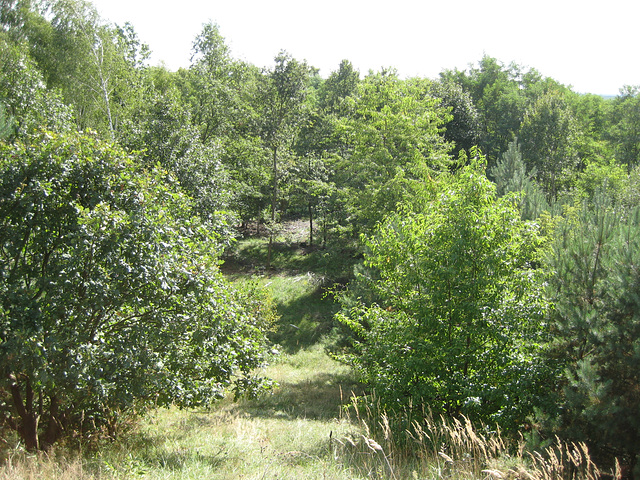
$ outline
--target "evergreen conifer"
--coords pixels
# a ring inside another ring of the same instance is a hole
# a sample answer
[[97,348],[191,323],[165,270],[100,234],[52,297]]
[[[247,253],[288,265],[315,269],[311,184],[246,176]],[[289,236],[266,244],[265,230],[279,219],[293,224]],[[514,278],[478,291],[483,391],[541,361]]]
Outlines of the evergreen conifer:
[[536,173],[535,168],[527,174],[526,168],[517,139],[509,143],[508,148],[502,155],[500,159],[494,167],[490,169],[490,174],[493,178],[496,184],[498,195],[505,195],[509,193],[521,193],[519,204],[519,208],[523,219],[530,220],[537,218],[543,211],[548,210],[549,206],[542,191],[534,180]]
[[[591,207],[584,207],[581,211],[567,217],[559,228],[549,259],[552,275],[549,286],[554,298],[554,314],[552,323],[553,339],[549,353],[549,361],[556,365],[560,379],[556,391],[560,396],[558,413],[560,421],[559,431],[574,439],[588,442],[610,458],[617,456],[627,459],[631,468],[635,467],[640,446],[640,316],[640,209],[626,210],[607,203],[604,196],[600,196]],[[640,478],[640,468],[636,467],[635,478]]]

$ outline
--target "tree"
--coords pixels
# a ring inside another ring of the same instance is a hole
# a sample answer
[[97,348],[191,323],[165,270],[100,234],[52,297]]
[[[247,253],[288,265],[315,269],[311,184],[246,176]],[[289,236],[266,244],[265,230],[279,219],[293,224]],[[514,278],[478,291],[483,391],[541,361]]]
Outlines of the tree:
[[149,86],[146,96],[145,106],[137,110],[131,118],[131,122],[135,127],[127,130],[118,140],[121,145],[130,150],[140,151],[143,158],[147,164],[151,166],[159,162],[164,168],[171,169],[174,162],[185,155],[190,148],[199,142],[197,127],[192,125],[192,119],[187,106],[181,97],[174,74],[161,67],[146,69],[144,82]]
[[84,0],[50,0],[40,1],[18,0],[2,18],[12,38],[25,41],[29,47],[29,52],[46,82],[48,88],[59,89],[66,103],[73,108],[75,119],[81,129],[94,129],[113,139],[118,137],[122,129],[128,126],[128,120],[134,111],[141,105],[143,92],[139,72],[148,53],[148,48],[140,43],[130,24],[117,28],[104,23],[93,6]]
[[440,106],[440,101],[430,96],[428,83],[419,79],[401,80],[394,71],[385,71],[375,74],[370,74],[359,83],[355,96],[349,99],[351,113],[343,117],[338,128],[346,148],[336,166],[336,186],[345,190],[346,202],[345,211],[354,232],[369,231],[388,213],[395,211],[397,204],[412,198],[419,199],[425,182],[430,176],[448,168],[452,163],[448,153],[450,148],[441,134],[441,128],[450,118],[445,108]]
[[190,202],[167,173],[158,169],[146,170],[137,159],[93,136],[63,135],[45,132],[29,141],[0,146],[0,364],[0,406],[4,423],[19,433],[28,449],[46,448],[63,435],[105,428],[112,434],[120,416],[137,413],[152,405],[205,406],[234,386],[238,394],[256,391],[266,385],[252,373],[266,358],[264,329],[273,315],[259,295],[233,289],[220,275],[217,258],[223,245],[193,213]]
[[348,60],[342,60],[337,71],[333,71],[321,86],[319,93],[319,108],[328,114],[341,115],[347,114],[350,109],[345,109],[345,100],[355,94],[360,80],[359,74]]
[[582,133],[577,144],[578,154],[585,164],[590,163],[606,163],[614,157],[612,147],[608,139],[613,101],[598,95],[588,94],[576,94],[572,92],[565,96],[571,108],[578,123],[578,131]]
[[640,278],[640,210],[636,207],[629,210],[617,206],[601,194],[593,203],[577,209],[559,224],[547,261],[554,275],[550,277],[548,294],[553,306],[551,324],[554,333],[548,353],[548,362],[556,368],[558,381],[551,390],[559,396],[554,399],[557,407],[547,412],[556,426],[556,433],[574,440],[587,441],[593,450],[609,458],[618,457],[628,462],[635,478],[640,474],[637,460],[640,449],[640,420],[637,413],[640,408],[640,313],[640,298],[638,294]]
[[0,102],[5,105],[7,118],[13,118],[13,135],[20,137],[24,135],[33,133],[40,128],[48,128],[60,131],[70,129],[73,125],[73,116],[70,108],[64,105],[58,92],[46,88],[41,75],[34,64],[29,58],[27,52],[21,47],[12,43],[4,32],[0,31]]
[[310,227],[309,243],[313,244],[313,225],[321,225],[323,241],[326,244],[330,227],[336,226],[339,221],[344,219],[344,203],[336,186],[336,172],[342,156],[347,154],[349,147],[340,134],[340,125],[351,113],[352,96],[355,95],[360,78],[349,61],[343,59],[337,71],[332,72],[324,82],[318,76],[312,77],[313,83],[309,97],[307,119],[302,125],[293,148],[299,160],[296,169],[296,179],[292,185],[293,200],[298,202],[307,209]]
[[13,135],[15,121],[13,117],[9,116],[6,112],[5,106],[0,102],[0,141],[5,139]]
[[518,132],[527,110],[537,99],[551,91],[566,92],[566,88],[551,79],[542,77],[535,69],[526,70],[514,63],[505,65],[494,58],[486,55],[478,62],[477,68],[472,66],[466,71],[445,71],[441,73],[442,80],[460,85],[464,91],[469,93],[480,116],[482,132],[479,144],[487,156],[491,166],[498,159],[502,152],[506,151],[510,142],[518,135],[523,142],[523,138]]
[[527,174],[525,163],[522,158],[520,148],[517,139],[510,143],[507,151],[503,153],[500,159],[494,167],[490,169],[491,175],[495,181],[498,195],[504,195],[512,193],[519,194],[518,205],[523,219],[528,220],[535,220],[543,211],[548,210],[549,206],[545,198],[544,192],[539,188],[534,179],[536,175],[535,169]]
[[[222,162],[222,147],[216,142],[201,143],[197,126],[191,124],[191,116],[181,101],[178,88],[171,83],[161,88],[156,88],[148,93],[148,105],[136,113],[132,119],[136,126],[120,143],[127,148],[141,151],[141,157],[148,166],[159,164],[173,173],[179,181],[182,188],[194,201],[194,208],[201,217],[214,221],[220,220],[221,212],[229,208],[232,192],[229,186],[229,175],[225,166]],[[153,86],[157,81],[164,82],[163,77],[170,74],[162,69],[149,69],[147,81]]]
[[234,129],[244,116],[245,110],[241,100],[241,91],[245,83],[246,67],[243,63],[235,61],[231,57],[230,51],[219,31],[219,26],[207,22],[194,42],[192,62],[185,91],[185,98],[191,105],[192,116],[194,123],[200,131],[200,140],[204,145],[211,141],[218,141],[225,136],[232,135]]
[[629,170],[640,162],[640,87],[634,87],[628,86],[620,90],[620,95],[614,99],[610,116],[611,129],[610,127],[609,137],[614,149],[615,155],[618,161],[626,165]]
[[485,55],[478,63],[478,67],[473,67],[466,71],[444,71],[441,76],[447,83],[452,81],[462,86],[464,90],[470,94],[474,104],[481,118],[482,134],[479,144],[488,156],[491,163],[504,151],[517,132],[525,110],[528,103],[520,83],[522,76],[521,67],[513,63],[506,66],[494,58]]
[[520,128],[518,137],[521,141],[523,155],[530,170],[535,168],[537,172],[537,180],[549,198],[554,200],[563,188],[568,189],[569,179],[579,164],[580,160],[578,156],[577,143],[579,136],[578,124],[572,112],[562,95],[557,93],[550,93],[539,98],[536,102],[527,112]]
[[[271,153],[272,167],[272,178],[270,220],[273,225],[277,217],[279,188],[281,170],[280,165],[281,156],[291,148],[305,117],[305,101],[307,93],[307,84],[312,69],[304,62],[300,62],[294,59],[285,52],[280,52],[275,59],[275,65],[272,70],[266,71],[263,76],[263,82],[259,85],[257,110],[259,111],[260,124],[259,129],[262,140],[265,146]],[[273,233],[270,237],[268,260],[270,266]]]
[[137,41],[137,36],[130,25],[120,28],[104,25],[93,8],[82,1],[70,0],[56,0],[51,7],[54,37],[49,49],[54,61],[55,76],[47,84],[61,88],[66,102],[73,106],[80,129],[94,129],[113,139],[119,138],[134,113],[143,103],[143,91],[139,69],[142,63],[135,52],[139,50],[145,56],[148,49]]
[[442,81],[433,82],[430,87],[430,92],[432,96],[441,99],[441,105],[450,109],[451,119],[445,126],[444,139],[454,145],[453,156],[458,156],[461,150],[470,151],[472,147],[478,146],[481,139],[481,125],[480,116],[476,108],[473,103],[471,96],[459,85],[451,81],[440,80]]
[[599,198],[605,197],[614,203],[619,204],[623,203],[625,195],[633,190],[631,183],[631,179],[626,166],[618,164],[612,157],[606,161],[589,161],[585,162],[585,168],[575,175],[575,186],[571,193],[575,203],[581,203],[585,202],[592,204]]
[[498,422],[504,428],[519,426],[531,412],[537,396],[538,368],[535,358],[544,331],[540,322],[544,307],[541,301],[541,284],[530,264],[536,257],[536,226],[522,221],[513,201],[507,197],[497,197],[495,187],[485,176],[483,163],[477,159],[454,175],[443,175],[434,185],[429,201],[420,212],[404,211],[391,215],[374,233],[366,238],[365,264],[371,270],[369,276],[361,276],[355,287],[367,292],[356,299],[345,298],[347,309],[338,318],[352,331],[353,351],[347,358],[372,388],[385,408],[395,411],[414,408],[415,413],[426,407],[435,415],[466,415],[475,420]]

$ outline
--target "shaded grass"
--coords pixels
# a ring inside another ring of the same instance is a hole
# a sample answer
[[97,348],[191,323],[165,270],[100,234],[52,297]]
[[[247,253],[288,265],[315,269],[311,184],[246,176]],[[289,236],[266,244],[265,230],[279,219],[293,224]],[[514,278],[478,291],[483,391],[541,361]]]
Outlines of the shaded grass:
[[330,292],[336,285],[346,283],[352,274],[353,266],[358,260],[351,249],[345,248],[341,250],[312,248],[301,246],[300,241],[306,238],[306,233],[300,223],[293,222],[294,227],[289,228],[274,243],[272,258],[272,269],[265,270],[268,246],[268,238],[259,236],[249,237],[239,241],[233,250],[225,258],[222,270],[229,279],[239,283],[253,281],[268,289],[276,305],[279,318],[274,332],[270,333],[270,339],[287,353],[294,353],[301,349],[319,343],[323,337],[331,334],[334,327],[333,318],[339,307]]
[[329,420],[339,418],[344,407],[355,393],[360,393],[362,389],[349,368],[328,357],[321,343],[301,350],[294,354],[284,354],[264,373],[277,382],[278,386],[272,393],[251,401],[241,402],[239,405],[245,412],[257,417],[271,418]]
[[405,432],[415,444],[410,455],[399,449],[387,416],[370,417],[371,411],[355,408],[351,417],[339,416],[333,419],[313,420],[306,418],[269,418],[252,416],[245,405],[225,402],[212,412],[172,409],[155,412],[141,426],[139,432],[116,444],[104,447],[93,457],[72,454],[65,458],[63,449],[48,454],[16,456],[0,470],[0,479],[118,479],[133,478],[156,479],[257,479],[261,478],[298,479],[446,479],[577,480],[622,479],[620,469],[604,473],[593,463],[586,445],[558,441],[538,452],[527,452],[522,443],[514,446],[503,439],[498,431],[477,430],[467,419],[455,420],[430,418],[414,424]]
[[349,385],[357,386],[346,367],[327,356],[321,343],[301,349],[294,354],[284,354],[272,365],[266,367],[262,373],[279,382],[281,386],[257,399],[234,402],[226,398],[210,410],[195,410],[163,409],[152,412],[139,424],[137,429],[115,442],[102,442],[97,450],[81,450],[59,447],[60,454],[33,456],[17,448],[11,464],[0,467],[0,479],[34,478],[55,479],[118,479],[133,478],[156,479],[251,479],[268,478],[291,479],[335,479],[356,478],[349,465],[335,455],[333,438],[353,436],[354,426],[341,416],[342,406],[350,396]]
[[242,275],[284,275],[293,276],[310,272],[325,285],[336,283],[345,283],[352,275],[353,267],[361,258],[354,243],[344,241],[339,244],[333,244],[327,247],[309,246],[305,243],[306,236],[304,232],[292,228],[275,238],[272,247],[271,269],[267,269],[268,244],[268,237],[262,236],[249,236],[238,241],[232,250],[227,253],[224,258],[223,271],[231,276]]
[[[142,478],[217,478],[223,479],[248,478],[353,478],[347,467],[331,455],[330,440],[334,435],[347,435],[354,427],[339,416],[343,399],[337,382],[349,378],[345,367],[327,357],[321,345],[309,349],[304,349],[293,355],[285,355],[273,365],[266,368],[264,373],[282,383],[275,391],[258,399],[235,402],[224,400],[212,411],[180,411],[176,409],[155,412],[144,425],[140,433],[141,444],[133,446]],[[300,368],[316,367],[313,378],[300,374]]]

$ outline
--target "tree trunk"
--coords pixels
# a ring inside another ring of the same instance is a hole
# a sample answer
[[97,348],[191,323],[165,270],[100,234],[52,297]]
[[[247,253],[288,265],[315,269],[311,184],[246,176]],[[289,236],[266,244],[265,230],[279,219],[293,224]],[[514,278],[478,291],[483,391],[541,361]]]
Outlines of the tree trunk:
[[267,265],[267,269],[271,269],[271,262],[273,242],[273,230],[275,222],[276,216],[277,195],[278,187],[277,155],[277,148],[275,145],[273,148],[273,177],[271,211],[271,223],[269,243],[268,250]]
[[34,394],[29,377],[25,377],[25,395],[23,400],[18,379],[13,373],[10,377],[12,382],[10,388],[14,406],[20,417],[20,421],[17,427],[17,431],[24,442],[27,450],[32,451],[39,449],[38,430],[39,417],[34,410],[33,400]]
[[309,247],[313,246],[313,209],[311,204],[310,202],[308,206],[309,216]]
[[62,428],[59,410],[59,402],[57,396],[53,395],[50,399],[49,412],[49,416],[46,429],[43,434],[40,444],[40,448],[46,449],[54,444],[60,437],[62,433]]
[[277,147],[274,146],[272,154],[273,160],[273,174],[272,193],[271,216],[271,221],[275,223],[276,211],[277,200],[278,182],[277,157]]

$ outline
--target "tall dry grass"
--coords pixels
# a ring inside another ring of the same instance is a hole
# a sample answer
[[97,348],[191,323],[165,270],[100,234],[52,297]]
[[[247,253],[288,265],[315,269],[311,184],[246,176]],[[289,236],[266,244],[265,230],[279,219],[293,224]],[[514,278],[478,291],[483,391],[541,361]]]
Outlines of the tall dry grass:
[[0,480],[28,479],[85,480],[135,478],[161,479],[232,478],[324,479],[459,480],[598,480],[622,478],[619,466],[612,472],[602,471],[593,461],[586,445],[555,440],[552,445],[538,451],[528,451],[523,440],[516,442],[509,441],[497,430],[477,428],[467,418],[449,419],[442,417],[411,422],[405,430],[398,432],[389,416],[377,414],[355,402],[351,410],[345,412],[341,421],[278,417],[263,418],[247,415],[228,404],[229,412],[198,413],[174,410],[160,414],[145,436],[130,444],[85,456],[72,450],[62,449],[35,455],[18,450],[6,457],[4,465],[0,466]]
[[88,480],[112,478],[106,471],[97,477],[87,469],[87,461],[79,455],[65,450],[64,455],[61,450],[31,454],[20,449],[16,450],[4,458],[4,462],[0,465],[0,480],[40,480],[44,479],[67,480]]
[[529,452],[525,440],[515,441],[502,435],[499,430],[474,425],[468,418],[453,419],[431,416],[421,411],[420,420],[399,419],[370,408],[367,398],[349,393],[356,387],[346,367],[329,358],[320,344],[291,354],[285,354],[265,372],[281,384],[276,390],[264,398],[239,402],[223,401],[210,411],[160,410],[143,419],[137,429],[114,442],[99,443],[94,449],[60,445],[47,454],[29,454],[12,441],[0,448],[0,479],[105,480],[134,478],[155,480],[238,479],[305,479],[340,480],[344,479],[483,480],[598,480],[622,478],[619,467],[611,472],[602,471],[594,462],[585,444],[561,442],[558,438],[547,448]]
[[367,478],[410,479],[436,479],[465,480],[473,479],[540,480],[601,480],[608,479],[621,480],[622,476],[618,461],[613,471],[603,472],[594,462],[585,443],[567,443],[558,438],[548,447],[535,451],[528,451],[523,438],[516,442],[505,439],[499,430],[479,429],[467,418],[456,419],[436,418],[426,415],[424,420],[410,422],[408,427],[399,433],[386,414],[375,413],[368,407],[359,405],[358,399],[354,399],[351,411],[346,413],[352,423],[360,426],[360,433],[333,440],[333,454],[336,460],[343,461],[354,471]]

